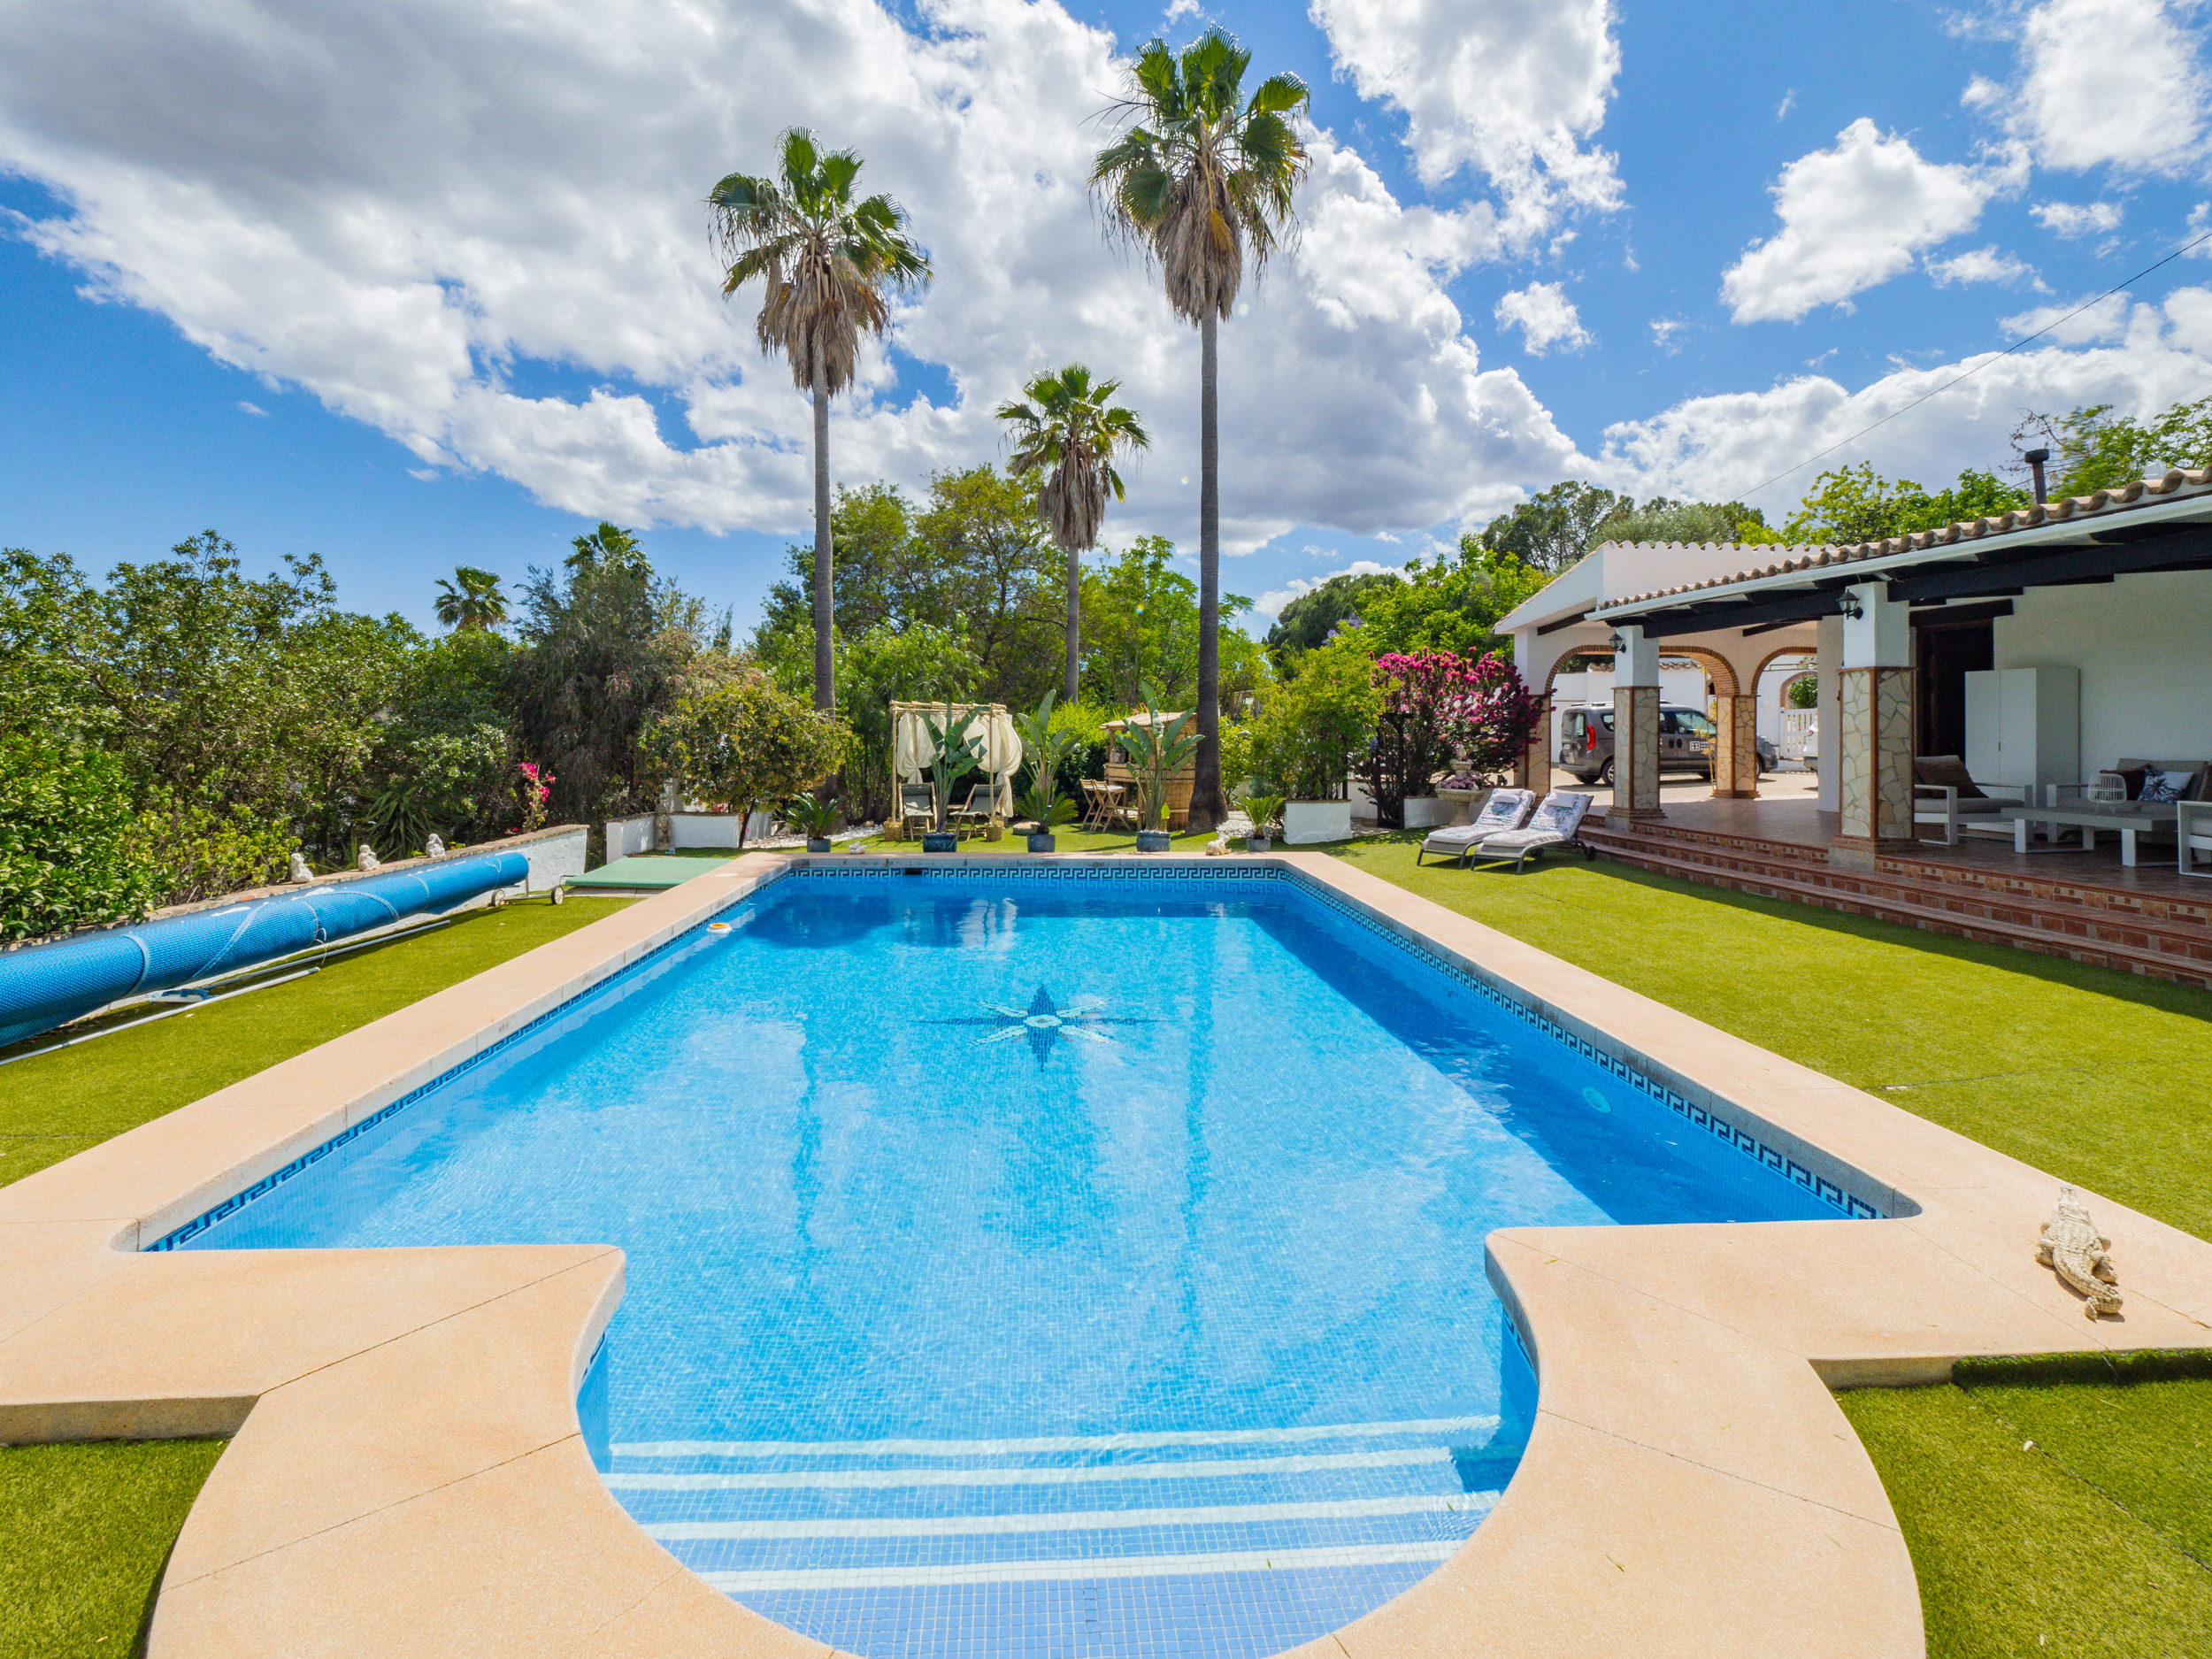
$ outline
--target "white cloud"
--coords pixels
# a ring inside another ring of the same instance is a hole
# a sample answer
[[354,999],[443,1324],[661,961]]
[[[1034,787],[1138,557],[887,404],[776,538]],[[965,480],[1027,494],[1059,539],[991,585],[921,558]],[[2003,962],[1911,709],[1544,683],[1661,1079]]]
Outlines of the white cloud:
[[2033,204],[2029,213],[2048,231],[2064,239],[2074,239],[2093,234],[2104,234],[2117,228],[2122,220],[2123,210],[2118,204],[2099,201],[2085,204],[2050,202]]
[[[541,0],[523,29],[496,0],[396,0],[376,9],[211,7],[179,0],[87,0],[63,9],[0,0],[0,165],[48,184],[70,211],[18,230],[88,275],[96,294],[164,315],[205,351],[389,434],[427,465],[501,473],[557,508],[626,521],[792,531],[810,514],[809,414],[782,365],[762,360],[751,337],[755,296],[721,301],[700,200],[722,172],[769,166],[775,133],[799,123],[868,158],[863,185],[897,195],[934,259],[937,280],[896,318],[896,345],[949,380],[950,392],[922,396],[876,350],[832,420],[835,476],[904,480],[997,451],[993,407],[1037,368],[1077,358],[1120,378],[1156,436],[1115,524],[1194,541],[1196,425],[1196,334],[1171,319],[1154,276],[1102,249],[1082,180],[1099,135],[1086,119],[1119,81],[1110,37],[1048,3],[927,0],[916,34],[868,0],[752,10],[741,31],[706,12],[634,0]],[[1582,461],[1513,370],[1484,369],[1443,282],[1501,246],[1494,209],[1404,206],[1356,153],[1317,134],[1301,244],[1222,331],[1225,543],[1248,550],[1300,521],[1362,532],[1436,523]]]
[[1386,574],[1404,579],[1403,570],[1371,560],[1359,559],[1341,569],[1330,572],[1319,579],[1291,578],[1283,588],[1268,591],[1255,600],[1252,611],[1271,622],[1279,618],[1281,611],[1294,600],[1313,591],[1326,581],[1343,575]]
[[1786,165],[1772,190],[1782,227],[1772,237],[1750,248],[1724,275],[1722,292],[1737,322],[1799,319],[1819,305],[1846,303],[1852,295],[1903,273],[1920,251],[1973,228],[1987,200],[2020,180],[2016,163],[2006,158],[1981,167],[1926,161],[1906,136],[1881,134],[1871,120],[1862,117],[1839,134],[1835,148],[1809,154]]
[[[2212,393],[2212,289],[2193,287],[2171,293],[2162,307],[2140,303],[2123,317],[2113,342],[2084,349],[2042,344],[2015,353],[1898,370],[1855,392],[1825,375],[1805,374],[1760,391],[1690,398],[1651,418],[1607,427],[1600,478],[1619,488],[1699,499],[1748,499],[1778,525],[1821,470],[1870,462],[1885,475],[1912,477],[1932,487],[1948,482],[1965,466],[1988,469],[2010,459],[2008,435],[2024,409],[2058,415],[2076,407],[2104,403],[2138,417]],[[1755,495],[1748,494],[1773,475],[1839,442],[1846,447]],[[1978,362],[1985,365],[1968,380],[1907,411],[1906,406]],[[1854,435],[1900,410],[1905,411],[1862,437]]]
[[2178,173],[2200,157],[2211,88],[2184,15],[2193,9],[2189,0],[2048,0],[2026,11],[2019,24],[2021,66],[2017,87],[1988,100],[2007,111],[2008,128],[2032,143],[2039,165],[2080,172],[2108,163],[2126,172]]
[[1612,0],[1312,0],[1310,16],[1327,33],[1338,73],[1349,77],[1362,97],[1387,101],[1408,117],[1407,141],[1423,180],[1435,184],[1466,166],[1486,174],[1504,199],[1503,229],[1516,247],[1544,234],[1564,209],[1609,211],[1621,204],[1622,190],[1612,155],[1588,143],[1602,125],[1621,61]]
[[1163,19],[1163,27],[1171,26],[1180,19],[1187,16],[1194,17],[1202,15],[1199,0],[1170,0]]
[[2034,268],[2013,256],[2001,252],[1993,244],[1927,264],[1928,273],[1939,287],[1979,283],[2017,284],[2024,280],[2039,289],[2045,288]]
[[2133,311],[2125,295],[2111,294],[2080,310],[2080,301],[2066,302],[2036,308],[2002,319],[2000,326],[2008,334],[2022,338],[2050,331],[2048,337],[2058,345],[2081,345],[2115,341],[2127,332]]
[[1566,296],[1561,283],[1538,283],[1504,294],[1494,306],[1494,316],[1501,326],[1517,327],[1522,331],[1525,349],[1532,356],[1542,356],[1555,345],[1570,351],[1578,351],[1592,342],[1593,337],[1581,324],[1575,303]]
[[235,406],[242,411],[256,417],[267,418],[267,411],[260,406],[250,401],[240,400]]
[[1670,353],[1679,349],[1675,338],[1690,326],[1688,319],[1661,318],[1653,319],[1649,325],[1655,345]]
[[1795,88],[1786,89],[1776,110],[1775,118],[1778,123],[1786,118],[1793,107],[1796,96]]

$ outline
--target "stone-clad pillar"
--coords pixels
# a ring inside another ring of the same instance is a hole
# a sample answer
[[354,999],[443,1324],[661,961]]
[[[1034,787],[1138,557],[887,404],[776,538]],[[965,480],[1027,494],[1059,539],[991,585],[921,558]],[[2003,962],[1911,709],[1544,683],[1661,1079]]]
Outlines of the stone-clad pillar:
[[1619,643],[1615,657],[1615,770],[1612,806],[1608,810],[1609,820],[1661,818],[1659,786],[1659,698],[1658,649],[1638,626],[1629,625],[1616,630]]
[[1720,695],[1717,696],[1712,784],[1715,798],[1754,798],[1757,793],[1758,761],[1756,743],[1757,703],[1755,695]]
[[1552,749],[1553,731],[1552,700],[1548,692],[1533,696],[1539,718],[1514,765],[1514,787],[1534,789],[1540,794],[1548,792],[1553,761]]
[[1836,741],[1822,733],[1823,764],[1832,751],[1838,769],[1840,825],[1835,848],[1863,855],[1911,845],[1913,840],[1914,677],[1908,604],[1890,599],[1883,582],[1853,585],[1844,622]]

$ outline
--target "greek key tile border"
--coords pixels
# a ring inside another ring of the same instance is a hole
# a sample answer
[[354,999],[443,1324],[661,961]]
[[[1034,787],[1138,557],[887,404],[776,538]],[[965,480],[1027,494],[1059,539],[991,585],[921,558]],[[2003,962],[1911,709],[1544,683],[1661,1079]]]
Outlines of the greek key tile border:
[[902,879],[951,879],[999,884],[1103,881],[1194,888],[1286,887],[1334,911],[1442,977],[1541,1032],[1738,1151],[1751,1157],[1854,1220],[1880,1218],[1885,1211],[1812,1171],[1717,1113],[1699,1106],[1626,1062],[1527,1006],[1453,959],[1388,927],[1332,889],[1290,870],[1240,862],[1219,867],[1187,863],[1038,863],[911,864],[868,860],[849,865],[803,864],[766,876],[724,907],[626,966],[257,1181],[144,1248],[147,1252],[173,1251],[282,1185],[350,1141],[568,1013],[581,999],[644,969],[693,938],[711,920],[781,881],[886,881]]

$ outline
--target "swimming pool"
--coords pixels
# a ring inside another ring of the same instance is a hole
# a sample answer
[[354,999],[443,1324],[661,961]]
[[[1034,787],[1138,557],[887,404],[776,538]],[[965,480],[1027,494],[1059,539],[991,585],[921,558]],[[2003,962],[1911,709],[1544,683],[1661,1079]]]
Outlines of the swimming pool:
[[877,864],[800,872],[563,1010],[230,1212],[162,1242],[188,1248],[611,1241],[629,1253],[629,1291],[586,1389],[611,1489],[652,1535],[738,1600],[843,1650],[877,1655],[1041,1650],[1256,1655],[1321,1634],[1411,1585],[1471,1534],[1509,1479],[1532,1412],[1532,1386],[1482,1274],[1484,1234],[1505,1225],[1840,1217],[1852,1202],[1781,1174],[1439,963],[1423,958],[1302,885],[1265,872],[1044,867],[908,879]]

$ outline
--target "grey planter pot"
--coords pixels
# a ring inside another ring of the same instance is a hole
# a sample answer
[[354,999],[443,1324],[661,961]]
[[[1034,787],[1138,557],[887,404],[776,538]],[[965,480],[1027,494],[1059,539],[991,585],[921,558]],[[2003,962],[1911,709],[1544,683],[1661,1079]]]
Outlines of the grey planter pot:
[[1026,837],[1028,849],[1033,853],[1050,853],[1056,850],[1056,837],[1051,833],[1032,833]]
[[1247,837],[1247,851],[1254,853],[1265,853],[1271,850],[1271,838],[1262,835],[1254,835]]
[[810,853],[827,853],[833,850],[833,842],[828,837],[810,837],[806,843],[806,850]]
[[1137,835],[1137,847],[1140,853],[1164,853],[1170,851],[1171,837],[1168,831],[1156,829],[1141,829]]
[[949,854],[957,851],[958,836],[951,832],[929,831],[925,833],[922,849],[926,853],[937,854]]

